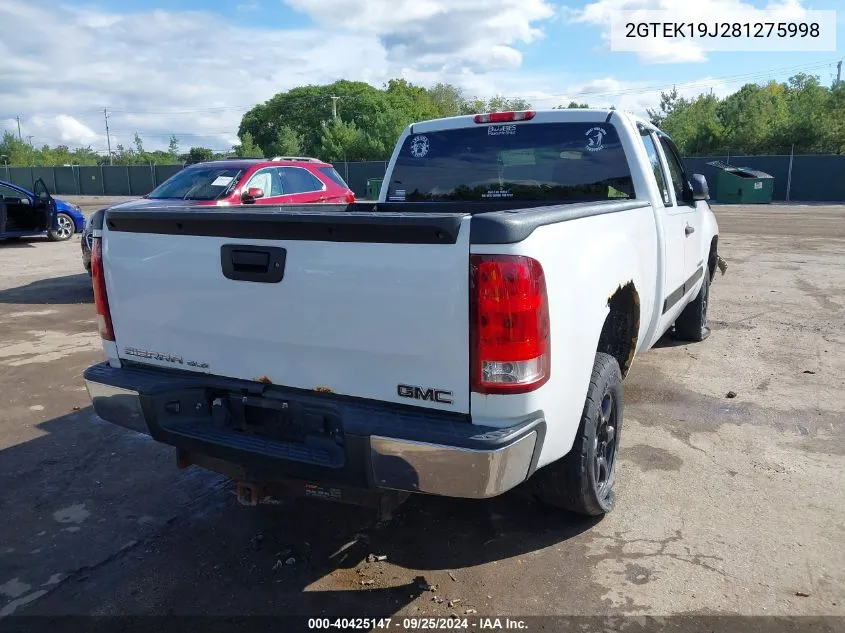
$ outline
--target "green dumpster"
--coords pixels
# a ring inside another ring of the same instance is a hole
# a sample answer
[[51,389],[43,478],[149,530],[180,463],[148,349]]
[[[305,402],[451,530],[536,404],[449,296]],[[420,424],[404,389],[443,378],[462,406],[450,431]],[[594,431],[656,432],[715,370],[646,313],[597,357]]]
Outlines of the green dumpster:
[[716,168],[718,170],[716,188],[718,202],[736,204],[768,204],[772,202],[774,183],[774,177],[764,172],[745,167],[739,167],[728,165],[719,161],[714,161],[707,164]]
[[377,179],[373,178],[367,180],[366,196],[368,200],[377,200],[380,194],[383,179]]

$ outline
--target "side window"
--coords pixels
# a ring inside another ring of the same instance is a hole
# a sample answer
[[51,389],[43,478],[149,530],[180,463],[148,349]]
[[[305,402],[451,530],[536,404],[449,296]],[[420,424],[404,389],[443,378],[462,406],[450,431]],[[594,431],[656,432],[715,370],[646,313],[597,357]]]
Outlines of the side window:
[[258,171],[251,177],[245,189],[256,187],[263,189],[264,193],[264,197],[278,196],[283,194],[280,182],[278,176],[273,168],[266,168]]
[[687,189],[687,180],[685,170],[677,152],[672,144],[665,138],[661,136],[660,141],[665,154],[671,177],[672,184],[674,188],[676,199],[679,204],[687,204],[685,197]]
[[668,190],[664,171],[659,158],[659,154],[653,136],[645,130],[641,132],[641,138],[645,147],[657,184],[662,196],[664,205],[667,206],[672,206],[671,198]]
[[281,167],[279,171],[281,178],[282,184],[285,194],[295,194],[308,193],[320,191],[324,188],[323,183],[314,176],[306,169],[298,167]]
[[10,187],[4,185],[0,185],[0,196],[5,198],[16,199],[21,199],[26,197],[25,195],[18,191]]

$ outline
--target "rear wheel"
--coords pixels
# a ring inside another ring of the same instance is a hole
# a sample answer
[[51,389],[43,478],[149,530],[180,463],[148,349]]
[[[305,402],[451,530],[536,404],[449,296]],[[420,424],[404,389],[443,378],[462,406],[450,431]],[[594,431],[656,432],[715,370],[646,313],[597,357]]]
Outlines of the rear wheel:
[[611,511],[614,505],[615,496],[613,488],[615,483],[616,465],[623,414],[623,391],[621,373],[617,360],[609,354],[597,352],[577,437],[570,452],[560,460],[537,471],[533,477],[537,499],[545,504],[589,516],[599,516]]
[[710,334],[710,329],[707,324],[708,317],[710,277],[709,270],[705,269],[704,278],[700,291],[694,300],[687,305],[675,322],[675,336],[683,341],[698,342],[705,340]]
[[75,225],[71,216],[65,213],[57,213],[57,229],[48,231],[48,236],[51,241],[66,241],[72,237],[75,232]]

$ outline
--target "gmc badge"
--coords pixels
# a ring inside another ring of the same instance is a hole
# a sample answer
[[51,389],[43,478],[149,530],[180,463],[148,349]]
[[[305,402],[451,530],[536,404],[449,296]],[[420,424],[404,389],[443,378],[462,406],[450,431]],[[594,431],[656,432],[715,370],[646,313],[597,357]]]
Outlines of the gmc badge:
[[399,384],[397,387],[397,393],[400,397],[418,400],[430,401],[445,404],[453,404],[453,392],[446,390],[431,388],[423,388],[418,386]]

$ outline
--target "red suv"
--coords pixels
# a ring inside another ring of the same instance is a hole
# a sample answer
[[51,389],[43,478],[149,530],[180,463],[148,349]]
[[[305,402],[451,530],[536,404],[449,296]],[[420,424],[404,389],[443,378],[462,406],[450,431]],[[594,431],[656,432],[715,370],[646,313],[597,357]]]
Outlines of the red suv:
[[226,159],[195,164],[187,167],[170,178],[143,198],[147,200],[178,200],[197,205],[266,204],[351,203],[355,202],[355,195],[332,165],[314,158],[302,157],[275,157],[271,160],[261,159]]

